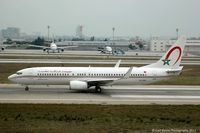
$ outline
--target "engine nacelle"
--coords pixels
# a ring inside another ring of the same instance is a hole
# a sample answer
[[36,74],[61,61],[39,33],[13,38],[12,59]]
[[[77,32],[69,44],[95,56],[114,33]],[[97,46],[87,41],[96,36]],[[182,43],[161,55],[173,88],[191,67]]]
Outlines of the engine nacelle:
[[61,49],[61,52],[64,52],[64,49]]
[[43,51],[45,52],[46,50],[44,47]]
[[81,81],[70,81],[70,89],[75,90],[88,89],[88,85],[87,82]]
[[1,49],[3,52],[5,48],[3,47]]

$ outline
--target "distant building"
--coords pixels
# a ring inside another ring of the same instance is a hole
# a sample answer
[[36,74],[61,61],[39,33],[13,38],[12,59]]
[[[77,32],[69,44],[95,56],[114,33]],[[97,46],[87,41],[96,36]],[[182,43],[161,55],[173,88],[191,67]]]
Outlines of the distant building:
[[169,45],[169,41],[167,40],[151,40],[150,49],[151,51],[160,52],[166,51],[166,46]]
[[80,25],[78,27],[77,25],[76,31],[76,35],[77,37],[82,39],[83,37],[83,27],[84,26]]
[[[170,47],[170,46],[176,42],[176,40],[166,40],[152,39],[150,45],[150,51],[157,52],[166,52]],[[196,40],[196,39],[194,40],[187,40],[186,43],[185,50],[184,48],[185,53],[200,53],[199,50],[200,52],[200,40]]]
[[2,32],[2,37],[7,38],[16,39],[20,37],[20,29],[15,27],[8,27],[7,29],[3,29]]

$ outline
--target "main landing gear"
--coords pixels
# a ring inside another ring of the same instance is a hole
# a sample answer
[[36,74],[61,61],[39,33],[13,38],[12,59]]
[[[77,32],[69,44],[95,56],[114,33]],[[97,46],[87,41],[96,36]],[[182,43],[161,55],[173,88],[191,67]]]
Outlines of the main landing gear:
[[97,93],[101,93],[101,87],[100,86],[96,86],[95,89],[96,94]]
[[25,91],[29,91],[29,87],[27,85],[25,88]]

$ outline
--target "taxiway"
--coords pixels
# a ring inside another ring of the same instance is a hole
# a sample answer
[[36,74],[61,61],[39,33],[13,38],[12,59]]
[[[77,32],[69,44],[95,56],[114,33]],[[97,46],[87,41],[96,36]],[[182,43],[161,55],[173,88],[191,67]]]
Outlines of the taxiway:
[[103,92],[100,94],[94,93],[94,90],[83,91],[79,91],[69,90],[67,86],[30,86],[30,91],[25,91],[23,86],[14,84],[0,84],[0,103],[45,103],[50,104],[48,103],[67,104],[129,104],[127,105],[136,104],[200,104],[200,86],[160,86],[156,85],[132,86],[116,86],[104,87]]

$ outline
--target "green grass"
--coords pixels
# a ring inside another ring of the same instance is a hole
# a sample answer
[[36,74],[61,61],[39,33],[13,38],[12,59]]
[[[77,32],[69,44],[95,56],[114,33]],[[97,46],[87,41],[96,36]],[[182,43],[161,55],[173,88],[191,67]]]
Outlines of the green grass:
[[[200,66],[196,65],[185,65],[183,70],[184,70],[181,75],[174,77],[170,78],[170,79],[158,82],[152,84],[161,85],[200,85]],[[27,68],[30,67],[35,67],[52,66],[64,66],[69,67],[78,66],[82,66],[86,67],[89,65],[85,64],[0,64],[0,83],[12,83],[6,78],[10,75],[21,69]],[[104,67],[108,66],[112,67],[114,65],[109,65],[101,64],[97,65],[98,64],[94,65],[90,65],[93,66]],[[129,66],[127,65],[120,65],[123,66]],[[138,64],[137,66],[139,66]]]
[[153,129],[193,129],[200,130],[200,105],[187,105],[183,106],[181,105],[177,106],[165,105],[79,105],[39,104],[0,104],[0,131],[3,132],[70,132],[85,133],[89,132],[98,133],[132,132],[134,131],[149,132]]
[[188,77],[182,76],[178,76],[180,77],[173,77],[169,79],[161,81],[154,83],[151,84],[156,85],[200,85],[200,76],[193,76],[195,77],[191,76],[186,76]]

